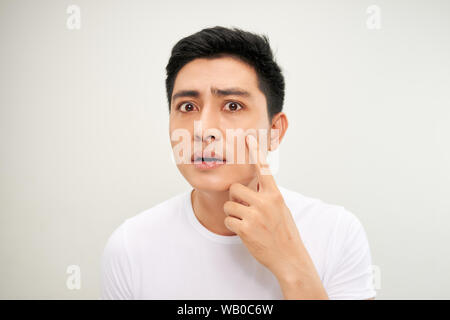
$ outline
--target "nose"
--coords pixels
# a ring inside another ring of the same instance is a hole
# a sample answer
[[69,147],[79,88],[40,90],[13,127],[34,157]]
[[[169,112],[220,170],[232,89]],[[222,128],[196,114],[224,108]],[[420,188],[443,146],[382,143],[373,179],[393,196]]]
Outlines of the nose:
[[221,133],[219,127],[219,120],[220,115],[218,111],[214,109],[214,106],[205,104],[201,110],[200,121],[200,125],[201,129],[197,124],[197,130],[195,130],[194,135],[196,141],[205,141],[209,143],[212,142],[217,141],[221,139]]
[[216,137],[215,139],[215,135],[210,134],[206,134],[208,135],[205,135],[204,140],[205,141],[210,143],[211,142],[215,141]]

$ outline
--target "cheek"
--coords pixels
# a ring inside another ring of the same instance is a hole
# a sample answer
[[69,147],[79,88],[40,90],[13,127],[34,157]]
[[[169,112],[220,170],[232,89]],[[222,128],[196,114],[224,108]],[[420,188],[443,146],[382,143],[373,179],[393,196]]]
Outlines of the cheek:
[[222,177],[228,181],[235,182],[239,182],[246,181],[253,178],[254,176],[254,172],[253,165],[249,164],[226,164],[223,169],[222,173]]
[[224,145],[226,158],[230,165],[238,164],[242,166],[248,166],[252,167],[250,164],[250,155],[248,147],[245,141],[245,138],[247,134],[256,135],[258,142],[260,151],[266,152],[270,141],[269,136],[269,129],[265,128],[253,129],[243,129],[242,134],[230,135],[227,137],[225,139]]
[[174,130],[185,129],[189,129],[188,123],[182,119],[175,116],[171,116],[169,119],[169,133],[173,132]]
[[267,112],[265,108],[260,108],[253,106],[242,112],[237,112],[233,115],[226,116],[221,119],[221,124],[228,128],[241,128],[245,130],[251,128],[260,128],[267,127],[268,123],[268,116]]
[[240,183],[244,185],[248,185],[254,178],[255,177],[255,173],[253,169],[253,165],[229,165],[226,171],[224,171],[222,180],[228,185],[230,185],[234,183]]
[[181,142],[183,142],[188,149],[189,151],[191,147],[189,147],[192,142],[193,133],[192,132],[189,128],[188,126],[184,126],[178,123],[173,124],[172,122],[169,126],[169,137],[172,148],[173,147]]

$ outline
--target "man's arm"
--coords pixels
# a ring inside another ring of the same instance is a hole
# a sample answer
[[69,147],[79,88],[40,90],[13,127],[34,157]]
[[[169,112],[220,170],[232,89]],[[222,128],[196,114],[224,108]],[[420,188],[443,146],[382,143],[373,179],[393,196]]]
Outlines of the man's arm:
[[327,289],[330,299],[355,299],[374,300],[376,295],[373,279],[373,271],[369,243],[364,229],[358,218],[352,213],[342,207],[340,222],[337,227],[336,234],[344,235],[333,240],[337,245],[330,255],[330,260],[333,261],[327,271],[327,276],[324,284]]
[[104,249],[101,259],[101,300],[124,300],[133,299],[132,294],[131,267],[126,249],[125,232],[126,221],[114,231],[109,238]]
[[[282,276],[276,276],[279,282],[285,299],[354,299],[375,300],[375,291],[373,285],[373,278],[370,252],[367,238],[362,225],[358,219],[351,213],[345,210],[341,217],[341,223],[338,229],[338,234],[344,235],[338,246],[339,250],[332,252],[330,257],[334,262],[333,267],[327,272],[331,275],[327,280],[324,287],[305,248],[302,248],[302,259],[298,261],[295,268],[286,269]],[[293,266],[293,263],[287,265]]]

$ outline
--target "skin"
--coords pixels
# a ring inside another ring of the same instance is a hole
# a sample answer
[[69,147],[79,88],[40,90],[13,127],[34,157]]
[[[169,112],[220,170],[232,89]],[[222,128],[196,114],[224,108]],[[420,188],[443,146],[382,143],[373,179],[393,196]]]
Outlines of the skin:
[[[311,259],[303,243],[290,211],[286,205],[274,179],[266,167],[262,170],[266,163],[266,153],[258,147],[260,139],[264,139],[272,152],[282,140],[288,127],[287,117],[282,111],[269,120],[265,95],[258,89],[257,74],[253,68],[235,57],[226,56],[212,59],[195,59],[184,66],[179,72],[176,78],[172,95],[169,129],[170,137],[177,128],[189,131],[192,147],[195,139],[200,140],[203,148],[222,139],[223,147],[222,154],[226,155],[225,148],[237,148],[226,142],[226,129],[243,129],[242,138],[245,143],[245,164],[237,164],[236,151],[233,165],[228,163],[218,168],[210,170],[196,169],[193,164],[177,164],[178,169],[194,189],[191,196],[194,213],[199,221],[208,229],[216,234],[228,236],[239,235],[251,254],[274,274],[278,281],[285,299],[329,299]],[[201,120],[203,132],[209,128],[219,129],[222,137],[210,137],[194,134],[194,120]],[[217,95],[213,89],[227,89],[236,87],[250,95]],[[267,129],[267,134],[261,138],[258,134],[244,132],[248,129]],[[179,96],[174,99],[175,95],[185,90],[198,92],[194,95]],[[269,129],[278,129],[279,135],[274,134]],[[171,140],[172,147],[180,142]]]

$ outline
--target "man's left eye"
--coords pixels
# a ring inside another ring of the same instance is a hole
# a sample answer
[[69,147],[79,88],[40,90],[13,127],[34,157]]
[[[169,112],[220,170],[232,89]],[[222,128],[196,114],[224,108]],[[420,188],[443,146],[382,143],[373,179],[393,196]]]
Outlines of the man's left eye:
[[225,105],[225,109],[227,109],[229,111],[234,112],[239,110],[243,108],[239,103],[235,102],[229,102]]

